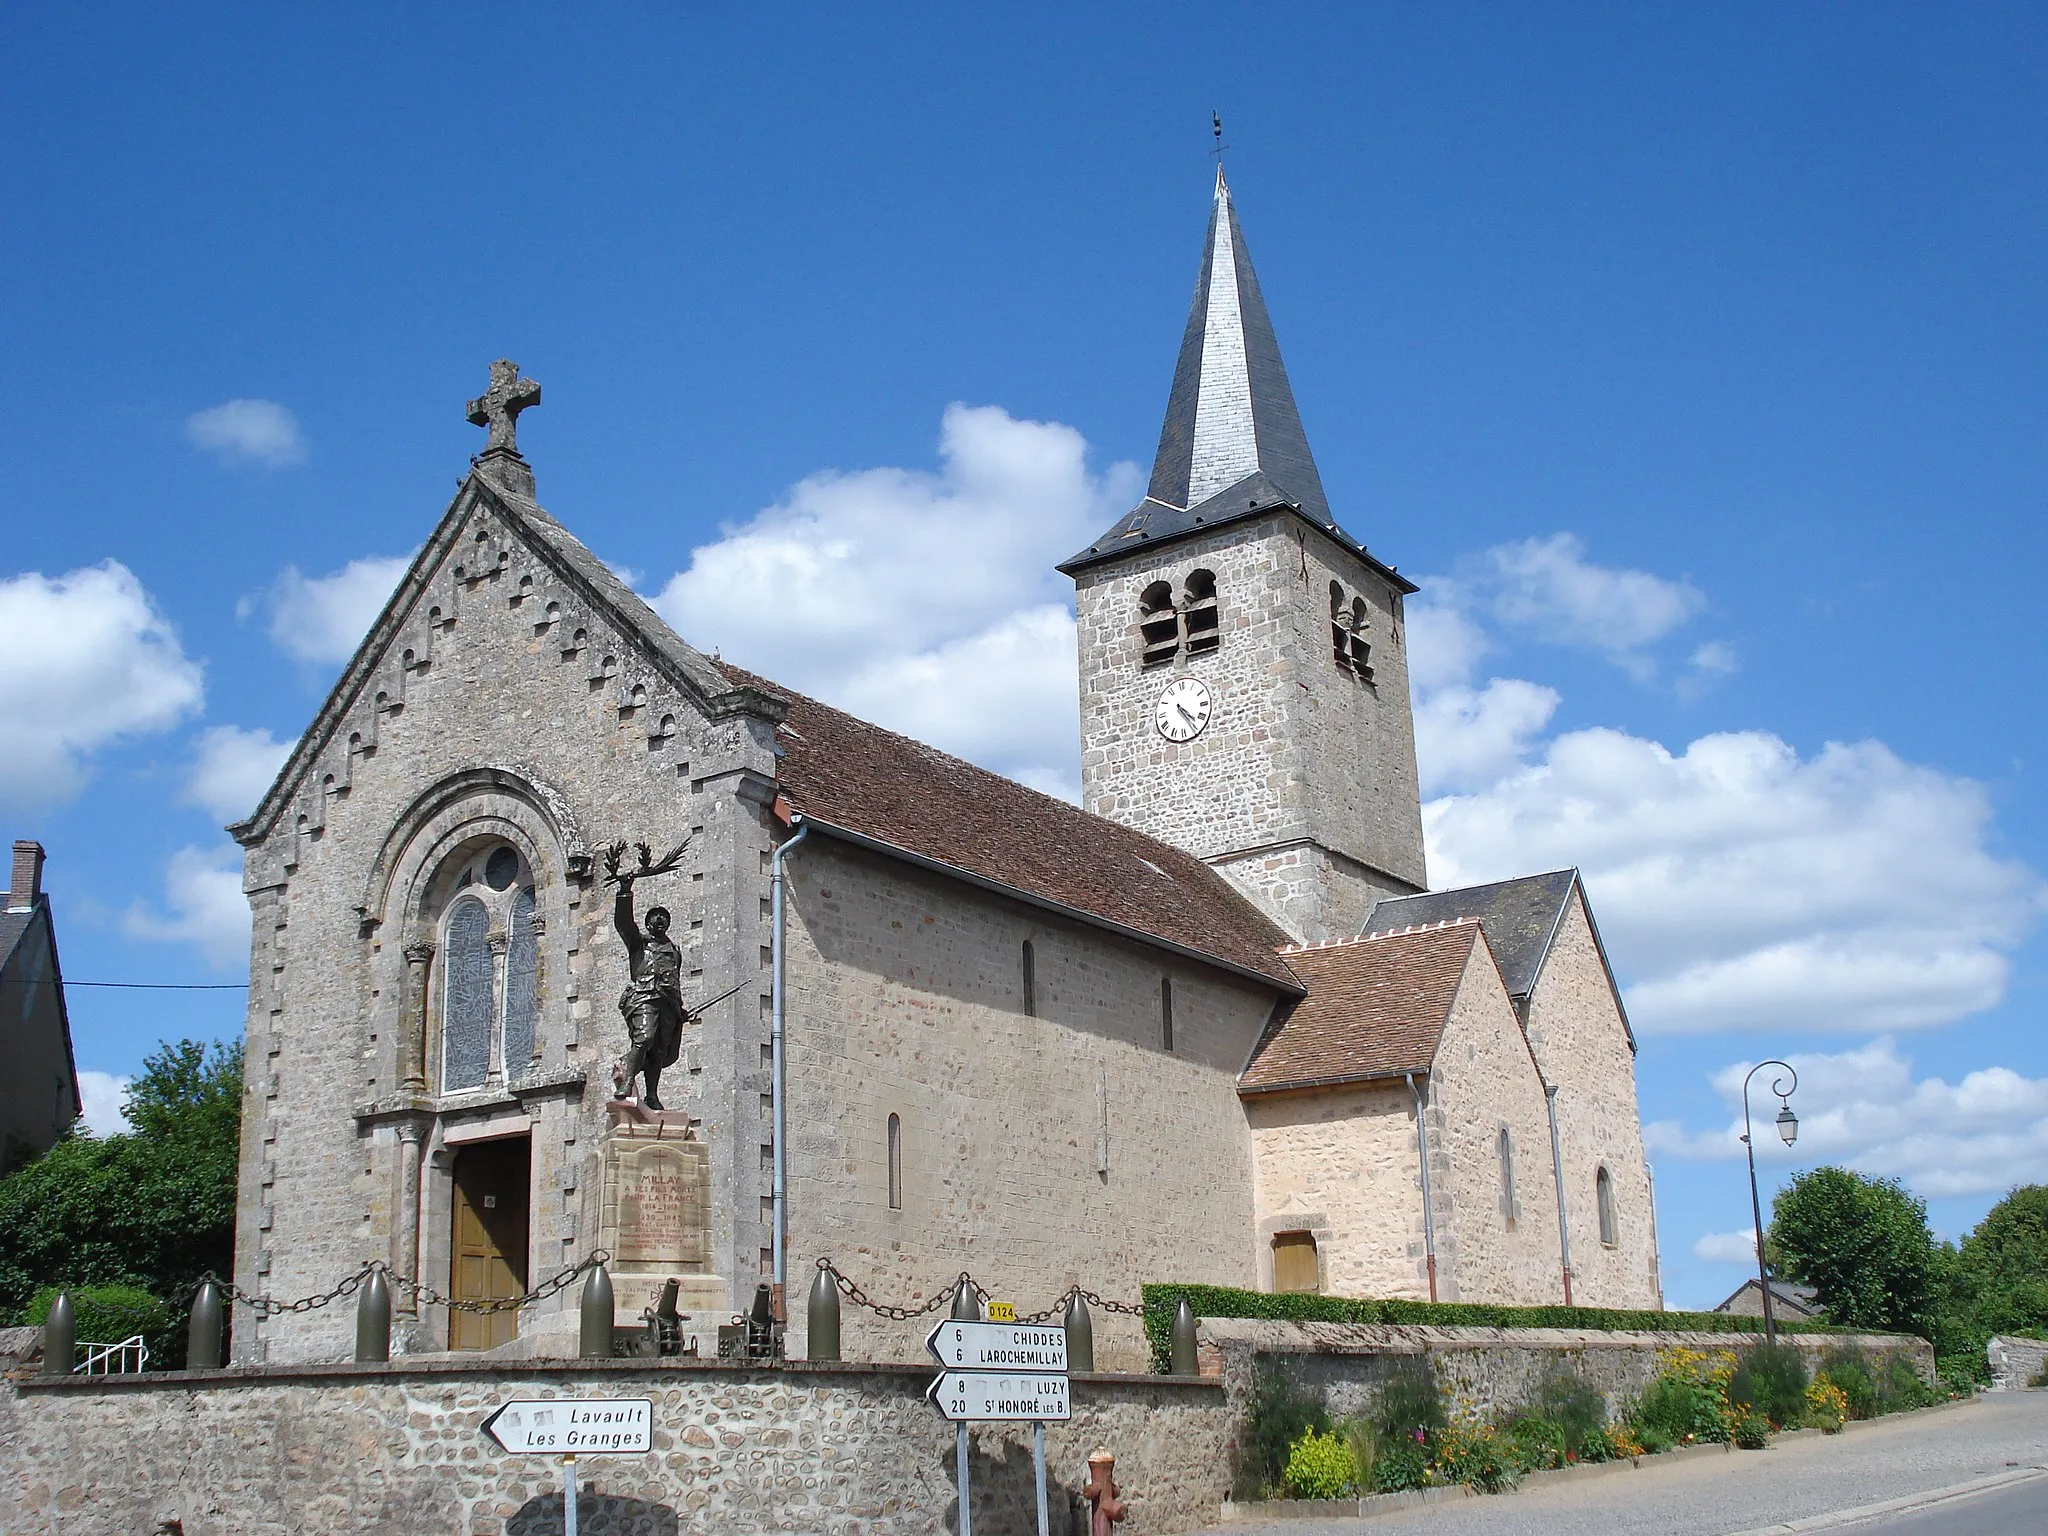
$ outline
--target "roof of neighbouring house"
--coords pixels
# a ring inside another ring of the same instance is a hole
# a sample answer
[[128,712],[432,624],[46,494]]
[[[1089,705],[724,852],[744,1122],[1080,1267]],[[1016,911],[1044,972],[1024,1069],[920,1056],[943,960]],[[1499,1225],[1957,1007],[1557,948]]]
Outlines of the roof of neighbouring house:
[[1467,888],[1380,899],[1363,928],[1366,936],[1389,933],[1408,927],[1471,920],[1482,924],[1511,996],[1525,997],[1533,988],[1556,927],[1578,878],[1575,869],[1562,870]]
[[1198,858],[1135,831],[721,662],[716,665],[734,681],[788,700],[789,711],[778,731],[778,789],[794,811],[829,829],[844,829],[878,844],[1255,974],[1293,995],[1302,985],[1277,952],[1292,941],[1257,906]]
[[[1817,1304],[1817,1291],[1812,1287],[1774,1278],[1771,1284],[1771,1294],[1775,1304],[1795,1312],[1802,1317],[1817,1317],[1823,1309]],[[1753,1277],[1748,1279],[1711,1311],[1728,1313],[1743,1296],[1760,1292],[1759,1281]]]
[[1239,1080],[1241,1093],[1262,1093],[1389,1077],[1429,1070],[1474,946],[1483,942],[1481,925],[1468,921],[1391,934],[1284,949],[1280,955],[1308,987],[1308,994],[1268,1031]]

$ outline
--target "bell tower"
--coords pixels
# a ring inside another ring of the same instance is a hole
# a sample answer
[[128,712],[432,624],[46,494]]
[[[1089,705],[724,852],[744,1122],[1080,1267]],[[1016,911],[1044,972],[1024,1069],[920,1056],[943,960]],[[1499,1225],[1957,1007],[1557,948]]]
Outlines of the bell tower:
[[1370,553],[1332,518],[1226,183],[1219,167],[1203,257],[1146,499],[1095,542],[1059,566],[1077,585],[1084,808],[1190,851],[1226,875],[1301,941],[1357,935],[1378,898],[1426,888],[1402,602],[1416,587]]

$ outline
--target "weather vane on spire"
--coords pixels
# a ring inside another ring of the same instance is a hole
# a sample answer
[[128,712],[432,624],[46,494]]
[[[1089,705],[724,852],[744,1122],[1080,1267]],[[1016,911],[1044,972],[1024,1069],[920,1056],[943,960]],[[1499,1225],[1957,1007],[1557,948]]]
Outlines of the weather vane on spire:
[[1220,113],[1212,110],[1212,129],[1214,137],[1214,147],[1211,152],[1213,157],[1217,159],[1219,172],[1222,168],[1224,152],[1228,146],[1224,144],[1222,135],[1223,131]]

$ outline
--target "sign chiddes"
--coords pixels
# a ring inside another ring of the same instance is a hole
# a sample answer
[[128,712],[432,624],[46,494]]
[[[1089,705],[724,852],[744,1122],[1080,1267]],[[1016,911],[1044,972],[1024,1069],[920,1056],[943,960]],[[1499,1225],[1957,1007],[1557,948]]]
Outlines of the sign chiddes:
[[984,1322],[949,1321],[938,1324],[926,1339],[927,1350],[947,1371],[981,1371],[1065,1373],[1068,1367],[1066,1332],[1061,1326]]

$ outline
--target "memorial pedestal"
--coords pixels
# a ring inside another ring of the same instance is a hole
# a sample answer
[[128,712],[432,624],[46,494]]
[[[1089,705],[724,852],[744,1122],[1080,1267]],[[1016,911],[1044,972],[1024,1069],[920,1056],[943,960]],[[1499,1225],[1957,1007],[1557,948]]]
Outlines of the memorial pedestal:
[[691,1132],[686,1114],[649,1110],[632,1100],[613,1100],[602,1156],[604,1185],[599,1244],[610,1252],[616,1324],[620,1329],[643,1329],[646,1310],[658,1306],[665,1283],[677,1280],[684,1349],[696,1338],[703,1353],[714,1353],[717,1327],[731,1318],[730,1282],[712,1273],[708,1148]]

